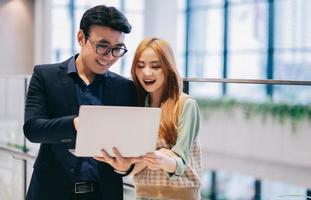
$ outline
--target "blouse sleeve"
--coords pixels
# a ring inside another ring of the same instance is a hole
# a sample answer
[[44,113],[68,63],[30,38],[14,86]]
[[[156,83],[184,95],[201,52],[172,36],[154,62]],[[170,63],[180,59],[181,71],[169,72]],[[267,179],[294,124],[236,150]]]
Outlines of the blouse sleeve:
[[193,98],[187,98],[184,103],[181,114],[180,113],[178,135],[176,144],[172,147],[171,151],[172,151],[179,156],[174,158],[176,158],[176,162],[177,164],[175,173],[172,173],[168,175],[170,176],[181,176],[184,172],[186,168],[189,163],[189,154],[192,146],[194,142],[197,137],[199,131],[200,121],[200,116],[198,104],[196,102]]

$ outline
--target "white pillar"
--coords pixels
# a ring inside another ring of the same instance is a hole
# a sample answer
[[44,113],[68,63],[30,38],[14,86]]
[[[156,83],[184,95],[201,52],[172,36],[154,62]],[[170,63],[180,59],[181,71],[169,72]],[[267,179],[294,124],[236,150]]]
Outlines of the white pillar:
[[178,11],[177,0],[145,0],[145,18],[144,23],[145,27],[144,36],[147,37],[156,37],[164,39],[168,41],[174,50],[176,48],[177,36],[177,19]]
[[3,75],[28,74],[32,71],[32,67],[34,63],[34,15],[33,17],[34,4],[33,0],[24,1],[22,0],[4,0],[0,2],[0,22],[1,26],[0,31],[1,40],[0,57],[0,63],[1,61],[0,70],[0,74]]
[[34,43],[35,45],[34,58],[35,64],[50,63],[51,61],[51,43],[52,45],[51,36],[52,29],[51,20],[51,1],[49,0],[35,0],[35,13],[34,11],[35,19],[35,39]]

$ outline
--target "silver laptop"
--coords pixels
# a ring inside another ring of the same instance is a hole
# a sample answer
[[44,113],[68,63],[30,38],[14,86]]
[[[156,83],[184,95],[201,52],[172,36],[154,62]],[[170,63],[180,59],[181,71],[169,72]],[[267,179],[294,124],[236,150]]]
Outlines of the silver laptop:
[[159,130],[160,116],[161,111],[160,108],[134,107],[106,106],[88,106],[84,105],[80,106],[79,117],[79,124],[76,141],[76,148],[74,151],[75,156],[84,157],[101,156],[101,149],[105,149],[113,157],[112,148],[116,147],[124,157],[130,157],[143,155],[148,152],[153,152],[156,148],[156,142]]

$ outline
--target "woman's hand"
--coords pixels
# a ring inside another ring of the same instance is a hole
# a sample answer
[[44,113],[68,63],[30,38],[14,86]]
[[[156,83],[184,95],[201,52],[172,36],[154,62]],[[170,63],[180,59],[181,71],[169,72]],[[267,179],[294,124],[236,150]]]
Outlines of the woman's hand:
[[105,150],[102,150],[102,156],[97,156],[93,158],[99,161],[104,162],[105,162],[112,166],[115,169],[119,171],[124,171],[124,172],[128,170],[132,164],[143,161],[142,157],[123,157],[120,153],[116,148],[113,148],[113,152],[115,156],[115,157],[110,156]]
[[173,157],[169,155],[164,151],[162,151],[161,149],[150,153],[145,154],[143,158],[144,162],[148,168],[149,168],[152,170],[157,170],[162,169],[170,173],[174,173],[176,170],[176,161]]

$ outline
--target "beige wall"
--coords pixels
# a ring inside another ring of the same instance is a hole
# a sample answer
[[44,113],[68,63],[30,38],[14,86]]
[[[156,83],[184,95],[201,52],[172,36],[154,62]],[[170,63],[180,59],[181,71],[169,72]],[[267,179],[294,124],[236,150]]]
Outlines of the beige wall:
[[2,0],[0,3],[0,22],[1,26],[0,31],[1,40],[0,61],[0,75],[26,74],[30,74],[32,71],[34,63],[34,17],[33,13],[34,7],[34,0]]

